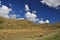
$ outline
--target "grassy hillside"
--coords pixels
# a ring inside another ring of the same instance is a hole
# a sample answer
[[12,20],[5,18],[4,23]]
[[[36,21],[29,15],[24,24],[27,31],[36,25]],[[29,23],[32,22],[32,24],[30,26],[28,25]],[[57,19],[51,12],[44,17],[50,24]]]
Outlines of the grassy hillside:
[[30,21],[26,20],[19,20],[13,19],[1,18],[0,16],[0,40],[60,40],[60,23],[50,24],[36,24]]
[[30,21],[26,20],[22,20],[10,19],[0,17],[0,29],[21,29],[25,28],[29,29],[38,28],[60,28],[60,24],[59,26],[60,23],[57,24],[59,25],[55,24],[51,25],[53,24],[36,24]]
[[38,39],[41,40],[60,40],[60,29],[59,31],[51,33],[40,38]]
[[28,28],[32,28],[36,25],[34,23],[26,20],[20,20],[12,19],[0,18],[0,29],[17,29]]
[[0,30],[0,40],[60,40],[60,30],[50,31],[52,30],[39,29],[35,29],[29,30],[31,29],[26,29],[22,30],[21,28],[21,30],[17,30],[16,28],[16,30],[10,29],[2,29],[4,30]]

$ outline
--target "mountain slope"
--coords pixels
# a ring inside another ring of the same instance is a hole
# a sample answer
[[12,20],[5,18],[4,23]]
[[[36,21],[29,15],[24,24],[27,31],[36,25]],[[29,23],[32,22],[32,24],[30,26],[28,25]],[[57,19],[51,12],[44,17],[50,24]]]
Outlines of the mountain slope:
[[60,25],[59,27],[60,23],[52,24],[36,24],[30,21],[26,20],[19,20],[13,19],[1,18],[0,16],[0,40],[60,40],[60,34],[59,36],[60,32],[60,27],[59,29]]
[[31,26],[35,24],[26,20],[22,20],[10,19],[4,19],[6,18],[2,19],[4,18],[0,18],[0,28],[2,29],[6,28],[4,29],[16,29],[19,28],[17,29],[23,28],[32,27],[34,26]]
[[[29,29],[40,28],[50,28],[48,29],[53,28],[59,28],[60,26],[59,26],[56,24],[36,24],[30,21],[26,20],[22,20],[10,19],[0,17],[0,29],[21,29],[25,28]],[[60,24],[60,23],[59,22],[59,24]]]
[[38,28],[36,27],[40,25],[37,25],[34,23],[30,21],[26,20],[19,20],[13,19],[1,18],[0,16],[0,29],[18,29],[29,28],[29,29],[32,28]]

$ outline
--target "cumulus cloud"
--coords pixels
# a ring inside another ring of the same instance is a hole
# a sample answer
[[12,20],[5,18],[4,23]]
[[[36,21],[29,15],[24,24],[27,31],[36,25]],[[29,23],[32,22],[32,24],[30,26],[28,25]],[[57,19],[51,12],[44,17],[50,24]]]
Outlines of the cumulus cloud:
[[[18,16],[20,16],[20,15],[16,15],[16,14],[10,14],[10,11],[12,11],[12,9],[11,8],[9,8],[7,6],[3,5],[0,7],[0,17],[5,17],[5,18],[12,18],[12,19],[17,19]],[[23,18],[18,18],[18,19],[23,19]],[[10,14],[10,15],[9,14]]]
[[39,24],[42,24],[49,23],[49,20],[44,21],[42,17],[41,20],[40,19]]
[[24,18],[17,18],[20,20],[24,20]]
[[25,10],[28,11],[30,11],[29,7],[26,3],[25,8]]
[[[41,17],[41,19],[40,22],[38,17],[37,19],[36,11],[29,12],[31,11],[28,10],[30,10],[28,5],[25,5],[26,14],[25,15],[26,19],[30,21],[37,22],[41,23],[39,24],[49,23],[49,20],[44,21]],[[24,20],[25,18],[19,18],[21,17],[17,18],[17,17],[21,15],[11,14],[9,13],[13,10],[12,9],[7,7],[8,6],[2,5],[0,8],[0,17],[11,18],[13,19]],[[21,10],[20,12],[22,12]],[[13,13],[14,13],[14,12],[13,11]],[[10,15],[9,16],[9,14],[10,14]]]
[[37,19],[37,15],[36,14],[35,15],[36,11],[32,11],[32,13],[28,10],[30,10],[28,5],[26,4],[25,6],[26,12],[25,16],[27,20],[35,22],[36,22],[40,19]]
[[31,21],[35,22],[39,19],[35,18],[37,17],[36,14],[30,12],[26,12],[25,16],[27,17],[25,18]]
[[[5,18],[15,18],[16,20],[17,16],[20,16],[15,14],[10,14],[10,11],[12,11],[12,9],[7,7],[7,6],[3,5],[0,7],[0,17],[5,17]],[[10,15],[9,14],[10,14]]]
[[5,15],[4,17],[6,18],[10,18],[9,15]]
[[46,20],[45,23],[49,23],[49,20]]
[[35,22],[36,15],[31,13],[29,10],[30,10],[28,5],[26,3],[25,8],[26,13],[25,16],[27,20],[32,21],[34,20]]
[[40,23],[38,24],[44,24],[45,23],[42,17],[38,22]]
[[7,17],[8,19],[9,15],[8,17],[9,12],[13,9],[6,7],[8,6],[2,5],[2,7],[0,7],[0,16],[3,17]]
[[[19,17],[21,15],[11,14],[9,15],[9,18],[12,18],[12,19],[17,19],[17,17]],[[18,19],[19,19],[19,18]]]
[[50,7],[59,8],[60,4],[60,0],[44,0],[40,1],[40,2],[49,6]]
[[36,11],[32,11],[32,13],[38,13]]
[[11,19],[16,19],[19,20],[24,18],[20,18],[20,15],[12,14],[10,14],[9,17]]
[[[27,20],[40,23],[40,24],[49,23],[49,20],[44,21],[42,17],[41,20],[38,18],[37,19],[36,11],[29,12],[31,11],[28,10],[30,10],[28,5],[25,5],[26,10],[27,8],[25,16]],[[20,17],[20,19],[21,19],[21,18]]]
[[9,14],[10,18],[16,19],[17,15],[15,14],[10,14],[10,16]]

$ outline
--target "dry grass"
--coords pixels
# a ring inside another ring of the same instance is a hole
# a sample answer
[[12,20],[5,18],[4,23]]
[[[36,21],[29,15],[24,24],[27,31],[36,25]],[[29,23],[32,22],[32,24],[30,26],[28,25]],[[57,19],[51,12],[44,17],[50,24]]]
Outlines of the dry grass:
[[[51,33],[55,32],[59,30],[60,32],[59,28],[60,30],[60,23],[52,25],[53,24],[36,24],[32,22],[25,20],[20,20],[12,19],[0,18],[0,40],[46,40],[46,38],[49,39],[49,36],[48,36],[45,38],[44,36],[48,34],[49,35]],[[53,33],[51,36],[51,40],[52,40],[52,37]],[[60,36],[59,37],[60,39]]]
[[45,35],[49,34],[49,33],[57,31],[58,30],[55,30],[51,31],[53,30],[43,29],[19,29],[21,30],[17,29],[16,30],[12,29],[3,29],[1,30],[0,31],[0,40],[36,40],[36,38],[39,38],[44,36]]

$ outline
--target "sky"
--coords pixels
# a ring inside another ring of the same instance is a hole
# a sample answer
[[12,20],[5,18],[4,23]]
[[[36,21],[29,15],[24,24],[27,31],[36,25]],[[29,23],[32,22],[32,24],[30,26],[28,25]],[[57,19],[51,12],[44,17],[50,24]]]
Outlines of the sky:
[[[10,18],[14,18],[25,19],[25,18],[31,21],[36,22],[38,21],[40,23],[53,23],[60,22],[60,0],[0,0],[0,16]],[[40,20],[44,20],[44,22],[42,21]],[[4,13],[3,14],[3,12],[4,12]]]

